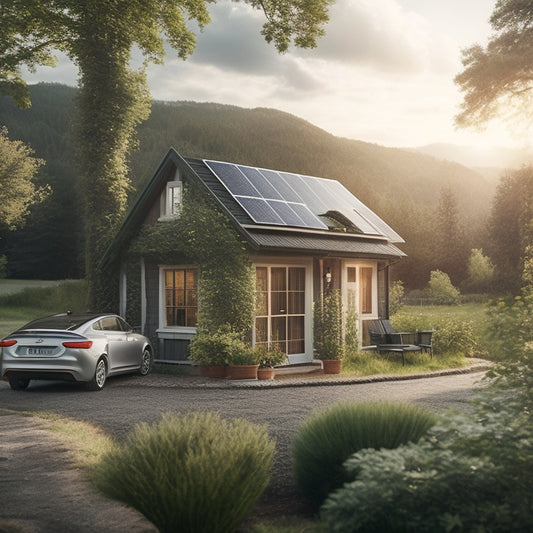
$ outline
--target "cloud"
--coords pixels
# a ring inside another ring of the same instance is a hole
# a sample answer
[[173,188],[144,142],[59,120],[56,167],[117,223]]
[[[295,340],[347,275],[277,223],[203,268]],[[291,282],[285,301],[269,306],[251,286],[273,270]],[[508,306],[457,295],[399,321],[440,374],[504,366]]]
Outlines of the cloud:
[[450,67],[456,53],[454,43],[443,35],[435,34],[427,20],[420,15],[402,8],[397,0],[339,0],[330,9],[330,21],[326,28],[326,35],[319,41],[317,49],[311,52],[304,51],[296,53],[305,57],[322,58],[352,66],[367,67],[380,72],[409,74],[427,69],[441,70],[443,66]]

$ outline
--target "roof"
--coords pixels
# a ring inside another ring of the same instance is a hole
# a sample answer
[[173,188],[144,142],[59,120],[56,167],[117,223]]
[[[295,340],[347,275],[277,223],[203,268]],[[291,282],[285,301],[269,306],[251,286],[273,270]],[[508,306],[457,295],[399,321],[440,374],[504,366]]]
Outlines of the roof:
[[372,211],[335,180],[202,159],[184,158],[171,148],[157,169],[153,177],[131,210],[103,259],[104,264],[120,256],[121,251],[136,234],[168,181],[172,180],[177,167],[185,180],[210,194],[230,219],[235,228],[248,243],[254,251],[314,253],[385,258],[405,256],[393,243],[405,242],[400,236]]

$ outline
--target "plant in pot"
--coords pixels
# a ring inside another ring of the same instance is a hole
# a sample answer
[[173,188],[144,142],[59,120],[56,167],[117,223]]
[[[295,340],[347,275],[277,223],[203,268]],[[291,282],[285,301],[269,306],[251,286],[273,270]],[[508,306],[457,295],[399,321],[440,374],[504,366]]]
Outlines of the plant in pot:
[[228,368],[227,369],[227,376],[231,379],[257,379],[257,375],[259,364],[259,355],[256,349],[245,345],[243,341],[233,343],[233,344],[228,352],[227,357]]
[[341,364],[345,351],[342,322],[342,303],[340,291],[336,290],[331,290],[326,293],[321,300],[315,303],[314,310],[314,345],[318,358],[322,360],[324,373],[340,373]]
[[219,378],[226,377],[226,366],[233,352],[237,349],[244,349],[245,345],[239,338],[237,334],[228,326],[222,326],[214,332],[200,331],[197,334],[191,341],[189,347],[190,352],[189,359],[200,367],[200,374],[206,377],[215,377]]
[[273,379],[274,375],[274,366],[280,365],[286,361],[286,354],[280,350],[272,349],[269,350],[266,345],[257,345],[255,348],[258,354],[258,360],[259,364],[258,373],[258,379]]

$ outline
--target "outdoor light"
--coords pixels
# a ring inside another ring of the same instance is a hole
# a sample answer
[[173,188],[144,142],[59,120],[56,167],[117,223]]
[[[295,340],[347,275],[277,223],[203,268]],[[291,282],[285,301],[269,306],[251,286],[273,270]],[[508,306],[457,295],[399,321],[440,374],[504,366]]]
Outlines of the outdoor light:
[[332,275],[330,271],[330,270],[329,266],[325,275],[325,279],[328,289],[332,281]]

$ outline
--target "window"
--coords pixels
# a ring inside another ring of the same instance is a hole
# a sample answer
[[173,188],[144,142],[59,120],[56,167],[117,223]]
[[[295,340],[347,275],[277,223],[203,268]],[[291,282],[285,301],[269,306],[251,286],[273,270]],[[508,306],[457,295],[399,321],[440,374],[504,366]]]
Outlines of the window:
[[165,326],[197,327],[197,279],[198,277],[196,268],[173,268],[164,270],[165,294]]
[[361,267],[360,270],[361,285],[360,290],[360,295],[361,313],[366,314],[370,314],[373,312],[372,308],[372,304],[373,296],[372,291],[373,269],[370,267]]
[[167,217],[173,217],[179,214],[179,212],[182,200],[182,181],[171,181],[167,182],[165,199],[164,214]]
[[256,307],[255,340],[256,344],[265,344],[289,354],[305,353],[305,267],[277,267],[256,267]]

